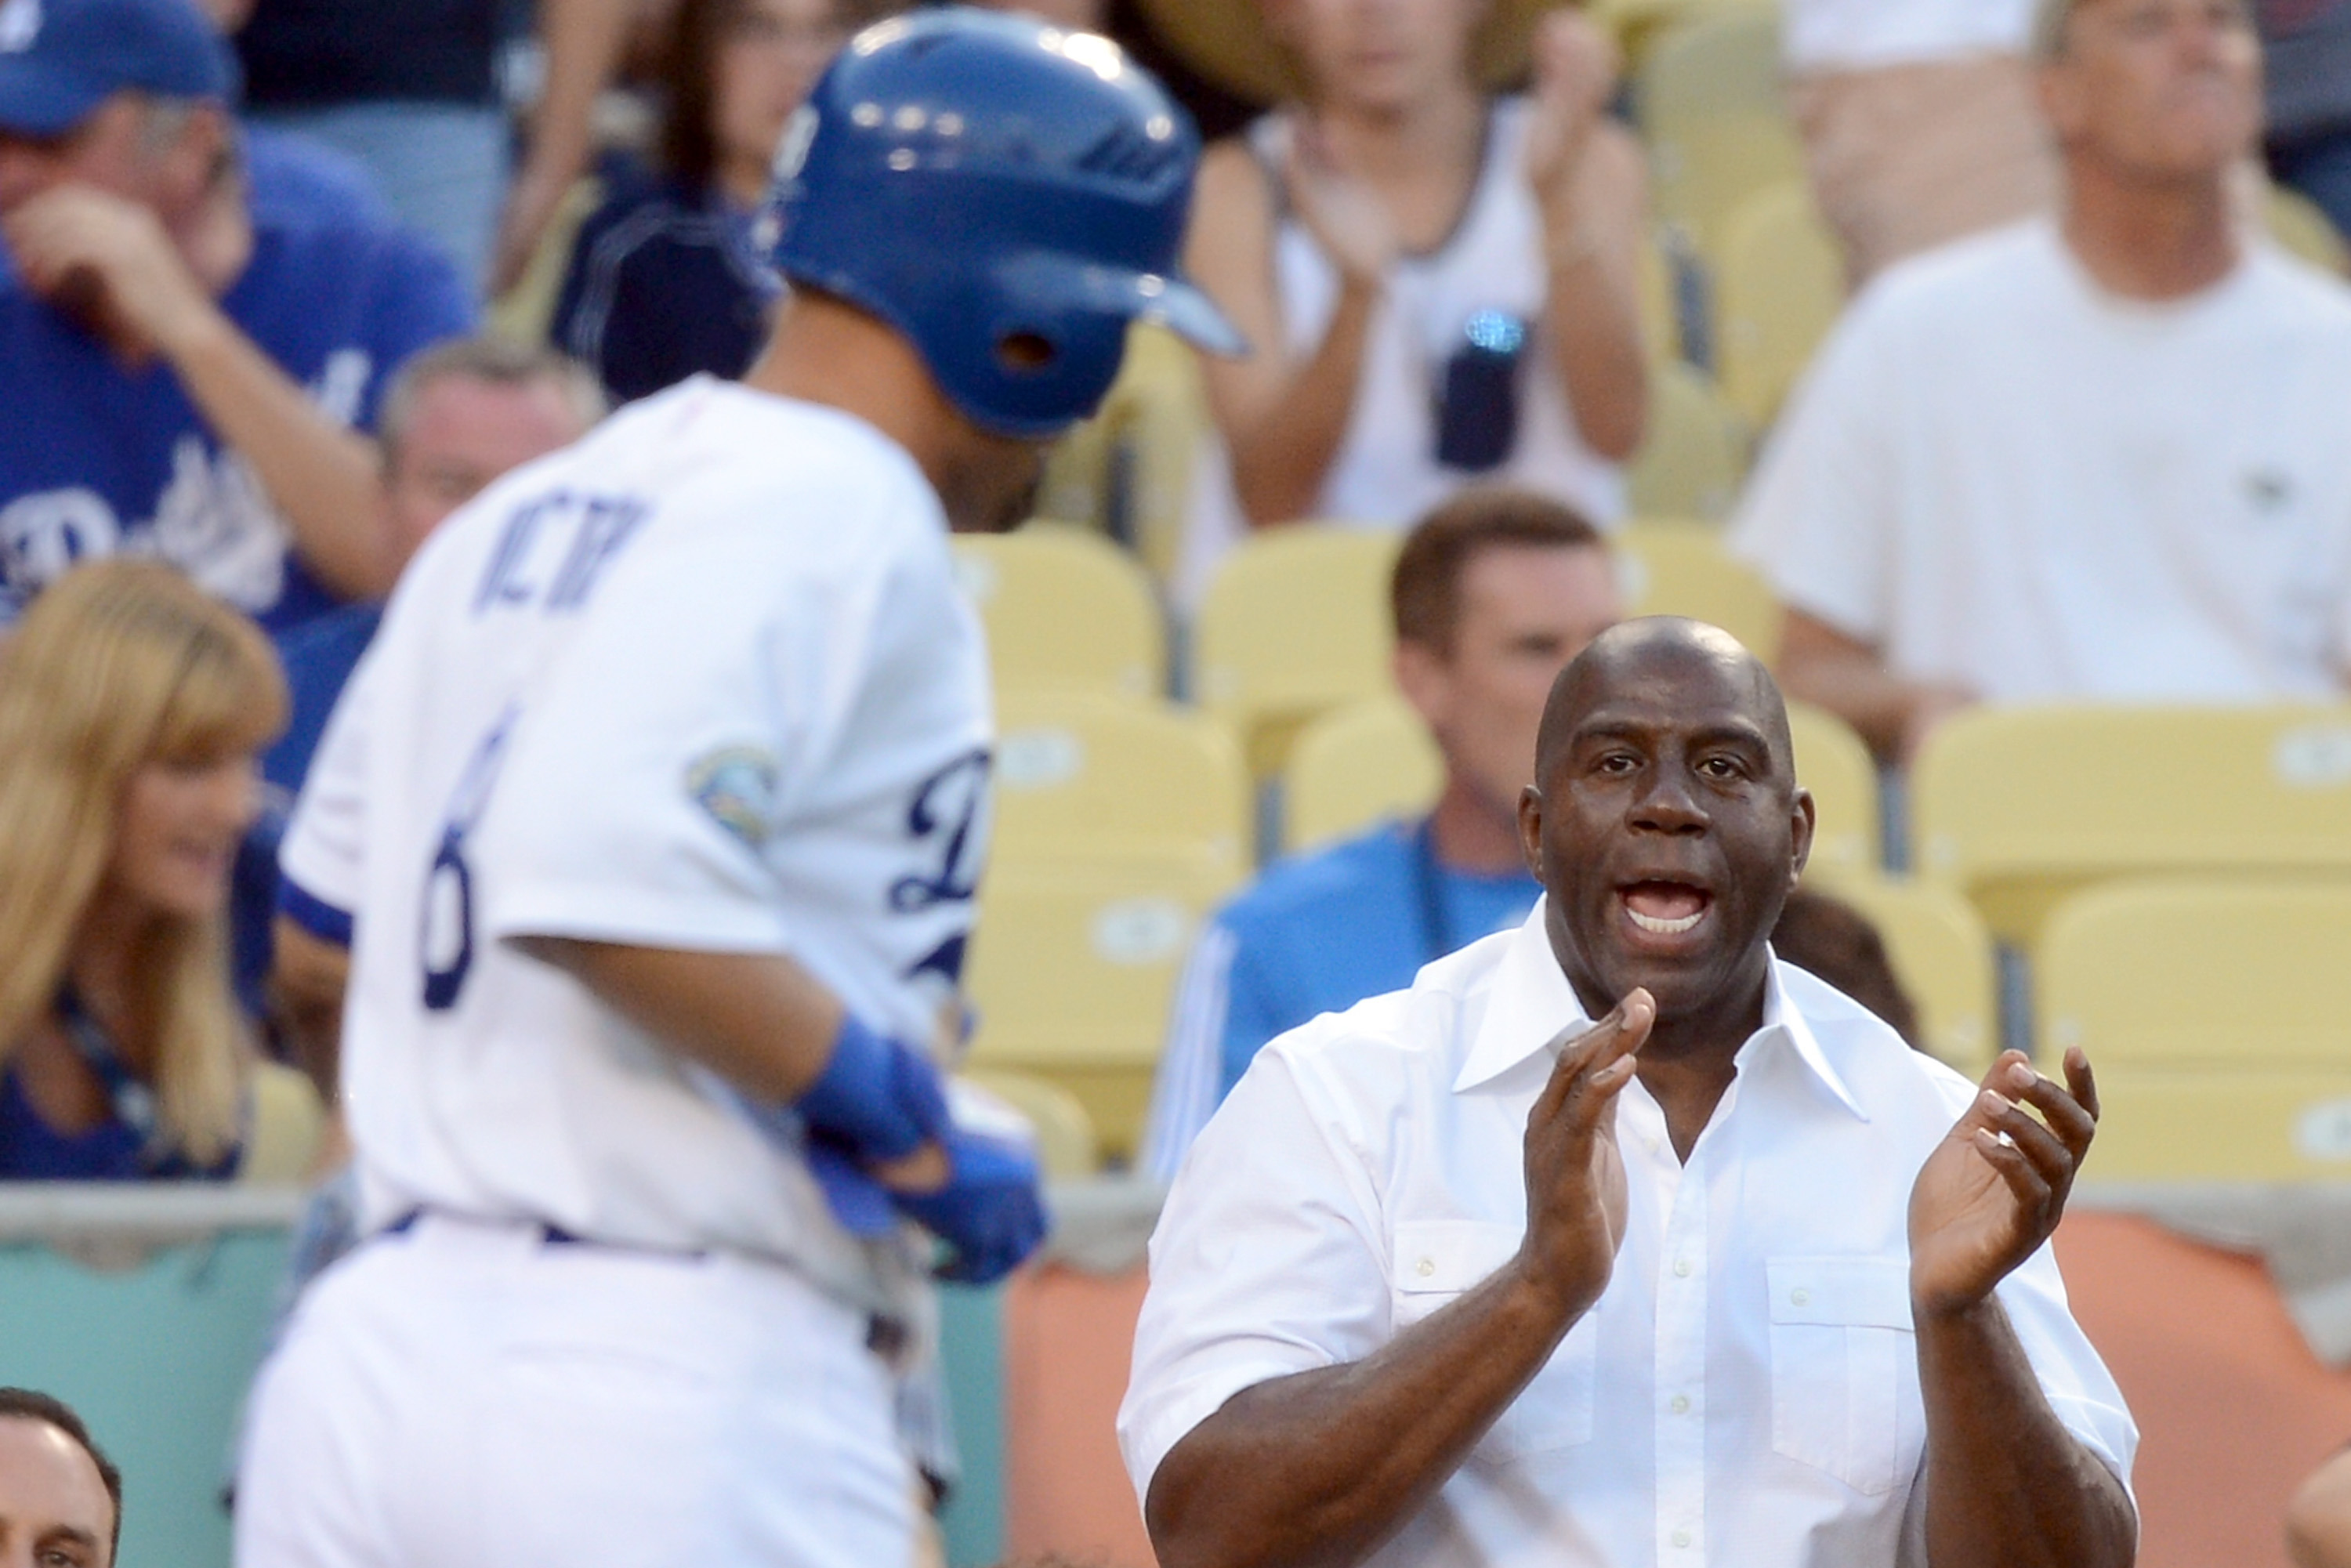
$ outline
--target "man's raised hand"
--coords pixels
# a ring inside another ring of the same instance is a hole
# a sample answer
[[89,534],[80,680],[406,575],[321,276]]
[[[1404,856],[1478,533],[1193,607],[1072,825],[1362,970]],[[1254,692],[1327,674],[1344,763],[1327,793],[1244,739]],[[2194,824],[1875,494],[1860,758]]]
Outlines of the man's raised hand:
[[1908,1219],[1913,1308],[1921,1314],[1957,1312],[1976,1305],[2054,1232],[2078,1168],[2095,1135],[2099,1106],[2093,1073],[2085,1055],[2077,1047],[2064,1055],[2065,1087],[2036,1072],[2021,1051],[2004,1052],[1985,1077],[1975,1100],[1926,1161],[1912,1189]]
[[1572,1316],[1587,1309],[1605,1289],[1626,1225],[1626,1178],[1614,1128],[1615,1099],[1637,1070],[1636,1051],[1647,1038],[1656,1015],[1654,999],[1636,987],[1612,1012],[1580,1034],[1555,1041],[1559,1055],[1549,1082],[1530,1113],[1524,1146],[1529,1225],[1520,1255],[1520,1268],[1531,1281],[1556,1296]]

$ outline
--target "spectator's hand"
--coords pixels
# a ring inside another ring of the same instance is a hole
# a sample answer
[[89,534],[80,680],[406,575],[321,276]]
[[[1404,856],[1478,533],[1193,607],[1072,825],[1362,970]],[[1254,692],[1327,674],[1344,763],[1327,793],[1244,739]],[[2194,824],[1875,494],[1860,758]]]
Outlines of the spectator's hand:
[[495,300],[519,282],[573,180],[569,172],[526,162],[510,183],[501,214],[486,294]]
[[1616,1096],[1635,1073],[1637,1050],[1647,1039],[1655,1016],[1655,1000],[1637,987],[1606,1017],[1577,1037],[1555,1042],[1562,1049],[1549,1082],[1530,1113],[1524,1148],[1529,1221],[1518,1259],[1521,1272],[1552,1293],[1573,1314],[1587,1309],[1604,1289],[1627,1226],[1627,1182],[1614,1129]]
[[[2085,1053],[2075,1047],[2064,1055],[2065,1089],[2035,1071],[2021,1051],[2005,1051],[1984,1079],[1976,1101],[1929,1155],[1913,1186],[1908,1212],[1911,1292],[1917,1313],[1943,1316],[1978,1304],[2054,1232],[2079,1166],[2094,1137],[2100,1105]],[[2027,1103],[2042,1113],[2038,1120],[2023,1108]]]
[[1338,164],[1326,138],[1302,115],[1295,120],[1286,174],[1290,204],[1318,243],[1350,281],[1374,286],[1384,279],[1401,249],[1394,221],[1382,198],[1369,184]]
[[1549,14],[1537,27],[1531,41],[1534,74],[1531,111],[1526,143],[1526,174],[1548,219],[1580,205],[1585,152],[1615,89],[1620,63],[1614,44],[1579,10],[1562,7]]
[[1973,690],[1955,685],[1932,684],[1915,686],[1902,726],[1899,739],[1898,761],[1906,770],[1914,767],[1928,738],[1948,719],[1981,700]]
[[30,199],[9,214],[0,228],[28,289],[81,321],[126,359],[138,364],[161,354],[171,358],[185,340],[217,319],[215,305],[152,210],[138,203],[82,184],[66,183]]

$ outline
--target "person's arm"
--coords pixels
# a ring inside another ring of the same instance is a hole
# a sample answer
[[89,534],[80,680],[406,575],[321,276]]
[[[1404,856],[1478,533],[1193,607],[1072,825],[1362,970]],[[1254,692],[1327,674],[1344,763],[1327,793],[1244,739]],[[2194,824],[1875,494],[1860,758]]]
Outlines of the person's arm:
[[1528,145],[1528,172],[1542,217],[1547,282],[1543,328],[1583,444],[1609,461],[1626,462],[1637,453],[1646,433],[1648,391],[1638,296],[1639,246],[1648,221],[1646,166],[1636,140],[1604,118],[1617,74],[1614,51],[1604,37],[1581,14],[1566,9],[1548,17],[1534,37],[1536,78]]
[[538,32],[546,64],[543,87],[530,119],[526,158],[508,187],[489,285],[490,295],[502,294],[519,278],[567,192],[587,167],[593,154],[593,111],[598,98],[619,60],[632,14],[629,0],[538,0]]
[[1176,1443],[1153,1473],[1145,1506],[1146,1526],[1164,1568],[1341,1568],[1364,1560],[1425,1506],[1604,1291],[1626,1224],[1626,1180],[1614,1135],[1614,1107],[1654,1017],[1654,1003],[1640,990],[1564,1051],[1530,1115],[1524,1152],[1531,1220],[1518,1254],[1487,1281],[1360,1361],[1272,1379],[1240,1391]]
[[1339,272],[1338,300],[1320,341],[1301,361],[1288,352],[1275,276],[1276,207],[1269,175],[1250,149],[1237,141],[1221,144],[1204,158],[1186,264],[1191,274],[1225,310],[1253,350],[1243,359],[1204,358],[1202,367],[1210,406],[1229,452],[1236,492],[1251,526],[1263,527],[1311,517],[1352,417],[1368,334],[1396,248],[1393,227],[1376,195],[1320,157],[1303,121],[1297,121],[1288,180],[1290,200]]
[[1801,610],[1790,609],[1785,616],[1778,661],[1780,677],[1788,695],[1826,708],[1849,723],[1881,758],[1906,767],[1914,762],[1928,737],[1942,721],[1979,700],[1973,692],[1958,685],[1913,682],[1890,672],[1876,648]]
[[2137,1513],[2118,1476],[2059,1419],[1996,1294],[1999,1283],[2046,1243],[2058,1225],[2073,1180],[2095,1134],[2099,1104],[2088,1060],[2078,1048],[2065,1053],[2066,1088],[2037,1074],[2021,1052],[2005,1052],[1987,1075],[1974,1102],[1927,1161],[1913,1188],[1908,1217],[1913,1313],[1927,1424],[1926,1534],[1930,1568],[2128,1568],[2136,1552]]
[[391,559],[379,523],[377,447],[372,441],[335,423],[229,319],[182,257],[153,213],[142,205],[88,186],[69,183],[35,197],[13,212],[0,229],[31,291],[84,317],[133,362],[158,354],[168,361],[217,439],[250,463],[270,500],[292,528],[296,551],[326,586],[345,598],[378,597],[391,586]]
[[2351,1568],[2351,1451],[2339,1452],[2303,1482],[2290,1503],[2285,1522],[2286,1543],[2296,1568]]

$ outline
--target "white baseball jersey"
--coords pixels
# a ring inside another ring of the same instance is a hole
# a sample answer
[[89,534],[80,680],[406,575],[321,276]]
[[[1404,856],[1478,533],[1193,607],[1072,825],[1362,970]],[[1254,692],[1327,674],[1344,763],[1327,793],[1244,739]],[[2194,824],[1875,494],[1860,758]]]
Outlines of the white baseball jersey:
[[506,939],[548,935],[699,951],[789,954],[877,1029],[927,1042],[955,995],[988,827],[990,721],[982,632],[951,576],[946,526],[934,492],[906,453],[853,417],[703,378],[622,411],[579,444],[512,474],[444,525],[402,580],[376,640],[333,717],[281,854],[298,897],[358,915],[343,1049],[345,1093],[371,1226],[416,1208],[542,1222],[616,1245],[737,1250],[785,1260],[852,1298],[884,1304],[890,1268],[833,1223],[804,1165],[749,1126],[715,1077],[674,1057],[562,973],[521,955]]

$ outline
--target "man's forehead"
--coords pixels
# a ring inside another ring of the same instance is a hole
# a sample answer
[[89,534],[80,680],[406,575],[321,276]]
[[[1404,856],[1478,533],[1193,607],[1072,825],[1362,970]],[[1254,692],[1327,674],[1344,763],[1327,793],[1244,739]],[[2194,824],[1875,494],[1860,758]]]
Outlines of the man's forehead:
[[1668,694],[1655,692],[1618,693],[1583,708],[1573,720],[1569,732],[1571,738],[1665,730],[1697,735],[1737,735],[1768,742],[1768,733],[1751,701],[1739,700],[1733,692],[1691,693],[1683,700],[1676,700]]

